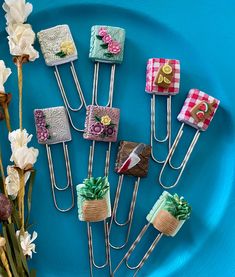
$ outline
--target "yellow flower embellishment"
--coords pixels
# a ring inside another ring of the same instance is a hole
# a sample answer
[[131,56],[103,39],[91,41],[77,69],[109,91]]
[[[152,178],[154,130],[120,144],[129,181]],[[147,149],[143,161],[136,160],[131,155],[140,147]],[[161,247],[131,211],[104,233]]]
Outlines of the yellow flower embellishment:
[[101,123],[106,126],[110,125],[111,121],[111,118],[107,115],[103,116],[101,118]]
[[60,48],[60,52],[59,52],[55,54],[61,58],[63,58],[68,55],[72,55],[75,51],[75,47],[73,42],[71,41],[65,41],[61,43]]

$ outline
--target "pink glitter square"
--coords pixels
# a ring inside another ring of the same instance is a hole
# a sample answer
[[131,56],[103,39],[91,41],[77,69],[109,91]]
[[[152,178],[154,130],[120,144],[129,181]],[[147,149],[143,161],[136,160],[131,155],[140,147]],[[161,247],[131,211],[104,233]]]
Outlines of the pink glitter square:
[[87,111],[85,125],[85,131],[83,136],[85,139],[99,141],[110,142],[114,142],[117,140],[118,128],[119,126],[120,110],[116,108],[105,107],[101,106],[90,105],[87,107]]

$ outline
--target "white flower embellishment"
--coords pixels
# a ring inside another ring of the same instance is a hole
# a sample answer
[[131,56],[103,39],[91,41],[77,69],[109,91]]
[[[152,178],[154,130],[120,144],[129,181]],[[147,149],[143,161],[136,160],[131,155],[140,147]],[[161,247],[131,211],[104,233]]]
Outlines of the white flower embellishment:
[[28,56],[29,61],[33,61],[39,57],[38,52],[34,49],[33,45],[35,40],[35,35],[30,24],[25,24],[26,21],[33,8],[32,4],[28,3],[24,0],[5,0],[5,3],[3,4],[3,8],[6,12],[7,27],[6,30],[9,36],[8,37],[10,51],[11,55],[16,56]]
[[35,33],[34,33],[30,24],[16,24],[12,25],[9,25],[6,29],[9,35],[8,37],[10,52],[13,56],[17,56],[28,55],[30,61],[33,61],[39,57],[39,53],[35,50],[33,46],[32,46],[35,40]]
[[3,60],[0,60],[0,92],[5,92],[4,85],[11,73],[11,69],[10,68],[6,68],[5,64]]
[[31,238],[31,235],[27,231],[22,235],[19,230],[16,232],[16,236],[19,237],[21,247],[24,255],[29,257],[32,258],[32,254],[37,252],[35,250],[36,246],[33,242],[36,240],[37,236],[37,232],[34,231]]
[[[6,183],[6,189],[8,194],[13,200],[17,197],[20,187],[20,180],[18,172],[14,167],[15,166],[8,166],[7,168],[7,172],[8,176],[7,176],[5,181]],[[25,175],[25,184],[26,184],[30,176],[30,172],[26,172]]]
[[10,160],[14,162],[16,166],[23,170],[26,170],[31,168],[36,163],[39,152],[38,150],[32,147],[28,148],[27,144],[31,141],[32,135],[29,135],[25,129],[23,130],[18,129],[10,133],[9,134],[9,140],[11,143],[12,155]]
[[6,13],[6,16],[7,24],[22,23],[26,22],[27,19],[30,13],[32,12],[33,8],[32,4],[24,2],[26,1],[24,0],[5,0],[5,3],[3,4],[3,8]]

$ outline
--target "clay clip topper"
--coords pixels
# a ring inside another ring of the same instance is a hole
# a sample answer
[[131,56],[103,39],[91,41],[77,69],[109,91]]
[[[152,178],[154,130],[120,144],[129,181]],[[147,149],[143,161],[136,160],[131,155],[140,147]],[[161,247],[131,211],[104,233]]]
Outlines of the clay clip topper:
[[[120,109],[112,108],[113,104],[114,79],[115,73],[115,68],[117,63],[121,63],[123,59],[125,36],[125,30],[117,27],[103,26],[96,26],[91,27],[91,37],[89,58],[95,62],[94,75],[92,99],[92,104],[87,107],[87,114],[85,126],[84,139],[93,140],[92,146],[90,147],[89,166],[88,175],[92,176],[92,170],[95,146],[95,141],[100,141],[109,142],[108,151],[106,152],[105,175],[106,177],[108,174],[110,157],[111,143],[117,141],[117,137]],[[97,96],[98,85],[99,65],[101,63],[112,63],[109,93],[109,98],[106,106],[99,106]]]
[[[123,227],[129,224],[125,241],[121,246],[115,246],[110,243],[111,247],[118,250],[124,248],[128,242],[131,229],[136,200],[140,181],[141,177],[147,177],[150,154],[151,151],[149,146],[145,144],[126,141],[121,141],[120,144],[118,153],[116,163],[115,171],[120,174],[115,198],[114,203],[110,225],[110,233],[113,222],[115,222],[117,226]],[[117,210],[124,177],[126,175],[137,177],[137,179],[135,182],[132,198],[128,215],[128,219],[123,223],[118,222],[117,217]]]
[[[73,122],[70,112],[76,112],[81,111],[83,107],[86,108],[86,102],[79,82],[73,61],[77,60],[78,58],[77,50],[69,27],[68,25],[60,25],[41,31],[37,34],[41,48],[45,61],[48,66],[54,66],[55,69],[54,72],[61,94],[71,125],[76,131],[84,131],[76,127]],[[71,71],[80,100],[80,105],[75,108],[71,106],[68,100],[62,80],[59,71],[58,66],[66,63],[70,63],[70,67]]]
[[92,103],[98,105],[98,93],[97,95],[98,87],[98,80],[100,63],[107,63],[112,64],[111,69],[110,83],[109,94],[108,100],[106,106],[112,106],[113,97],[114,81],[116,64],[121,64],[123,60],[124,50],[125,34],[125,30],[121,28],[117,27],[107,26],[102,26],[96,25],[91,28],[91,34],[90,49],[89,58],[95,62],[94,69],[93,92],[93,96]]
[[[168,189],[175,187],[178,183],[187,163],[194,148],[202,131],[206,131],[210,124],[219,105],[220,101],[205,93],[197,89],[191,89],[177,118],[182,124],[179,130],[170,150],[163,166],[160,172],[159,179],[160,184],[163,188]],[[185,155],[182,162],[179,166],[174,166],[172,163],[172,158],[180,140],[183,134],[183,129],[185,124],[189,125],[197,130]],[[176,181],[172,184],[164,185],[162,181],[162,176],[167,165],[168,165],[174,170],[179,171]]]
[[[83,184],[77,185],[77,194],[78,214],[79,220],[87,222],[88,244],[89,248],[90,270],[90,276],[93,276],[93,266],[98,269],[102,269],[108,266],[110,275],[111,275],[111,263],[110,254],[109,239],[108,224],[106,221],[107,218],[111,216],[110,193],[110,186],[107,177],[103,177],[95,178],[91,177],[84,180]],[[92,232],[91,223],[98,222],[102,221],[104,222],[105,240],[105,244],[106,260],[103,265],[97,265],[94,258],[92,236]]]
[[[55,107],[43,109],[38,109],[34,110],[34,115],[37,135],[38,143],[46,145],[46,149],[48,161],[51,182],[52,192],[54,204],[57,210],[61,212],[66,212],[72,209],[74,205],[74,195],[72,179],[68,149],[66,142],[71,141],[71,136],[68,118],[65,107]],[[65,161],[66,170],[67,178],[67,185],[63,187],[59,187],[56,182],[51,151],[51,145],[61,143],[62,143]],[[71,190],[72,203],[70,207],[65,209],[59,207],[57,203],[56,197],[55,190],[60,191],[64,191],[68,189],[69,187]]]
[[[169,150],[171,146],[171,97],[179,93],[180,81],[180,63],[178,60],[159,58],[150,58],[147,63],[146,84],[145,91],[152,95],[151,102],[151,133],[150,137],[151,153],[152,158],[155,162],[160,163],[164,163],[164,160],[159,160],[161,159],[155,157],[153,145],[155,140],[158,143],[168,143]],[[158,138],[156,134],[156,127],[155,123],[156,119],[155,116],[156,100],[155,95],[167,96],[167,135],[163,138]]]
[[[148,222],[141,231],[129,250],[125,255],[116,268],[113,273],[114,274],[122,264],[125,260],[127,267],[131,270],[135,270],[134,276],[136,276],[139,271],[143,266],[146,260],[147,260],[162,237],[163,235],[168,236],[174,237],[178,232],[181,228],[187,219],[189,219],[191,212],[191,208],[188,204],[183,197],[180,197],[176,194],[172,195],[165,191],[164,191],[155,204],[150,212],[146,218]],[[131,266],[128,262],[130,257],[137,245],[139,243],[146,232],[151,225],[160,232],[156,237],[147,251],[139,263],[135,266]]]

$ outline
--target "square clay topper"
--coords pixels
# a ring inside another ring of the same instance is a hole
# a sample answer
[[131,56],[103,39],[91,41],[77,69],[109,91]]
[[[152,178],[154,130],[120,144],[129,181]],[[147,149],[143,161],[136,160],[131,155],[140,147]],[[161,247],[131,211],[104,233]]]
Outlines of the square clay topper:
[[85,124],[85,129],[83,137],[86,139],[91,140],[109,142],[115,142],[117,139],[120,115],[120,110],[116,108],[113,108],[101,106],[89,105],[87,108]]
[[89,58],[95,61],[107,63],[116,63],[120,64],[123,60],[124,51],[125,35],[125,31],[123,28],[108,26],[96,25],[91,28],[91,34],[90,47]]
[[146,85],[145,90],[147,93],[159,95],[174,95],[179,93],[180,83],[180,62],[179,60],[159,58],[152,58],[148,60],[147,64],[146,81]]
[[41,144],[54,144],[64,142],[71,141],[71,136],[69,123],[66,111],[66,109],[62,106],[58,107],[56,107],[41,109],[35,109],[34,112],[35,123],[37,135],[38,143]]
[[198,89],[191,89],[188,94],[180,113],[177,118],[178,120],[195,128],[201,131],[206,131],[210,124],[219,105],[220,101],[213,97],[203,92]]
[[143,143],[138,143],[126,141],[121,141],[120,144],[119,148],[115,167],[115,171],[120,174],[136,176],[137,177],[143,177],[147,176],[148,172],[150,153],[151,155],[151,148],[150,146]]
[[55,66],[74,61],[78,58],[77,51],[72,35],[70,29],[68,25],[60,25],[47,29],[41,31],[37,34],[41,48],[45,61],[48,66]]
[[[183,219],[178,219],[170,212],[173,211],[177,211],[178,207],[177,208],[178,204],[175,200],[175,194],[174,196],[169,193],[166,191],[164,191],[156,202],[146,218],[148,222],[152,223],[154,227],[155,228],[160,232],[167,236],[171,236],[174,237],[178,232],[189,217],[191,213],[191,208],[190,206],[186,207],[186,211],[182,210],[182,214],[181,215],[179,210],[178,213],[178,217],[181,218],[185,218]],[[181,200],[185,202],[185,200],[177,196],[178,201],[180,202]]]

